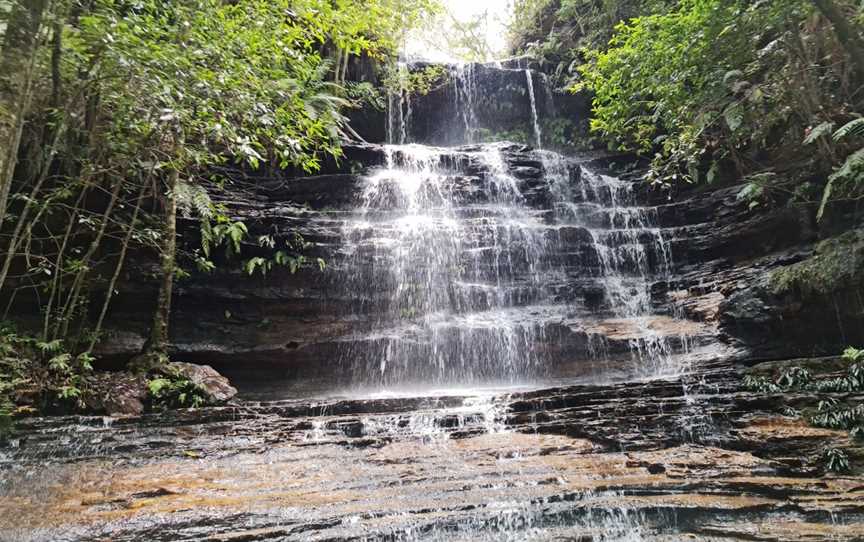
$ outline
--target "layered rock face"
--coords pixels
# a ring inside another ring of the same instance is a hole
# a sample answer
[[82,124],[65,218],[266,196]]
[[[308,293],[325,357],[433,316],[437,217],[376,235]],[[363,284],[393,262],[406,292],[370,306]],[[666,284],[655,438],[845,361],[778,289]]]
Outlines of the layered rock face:
[[41,540],[90,541],[334,541],[369,540],[474,541],[478,540],[763,541],[860,540],[864,535],[864,505],[859,478],[821,476],[820,466],[807,460],[825,446],[848,446],[847,433],[815,429],[783,416],[748,413],[772,407],[778,398],[736,392],[738,376],[724,367],[704,367],[685,378],[604,386],[580,386],[503,394],[245,403],[236,406],[162,414],[107,423],[101,418],[44,419],[25,422],[15,448],[0,449],[0,466],[5,474],[0,487],[0,539],[21,542]]
[[[562,378],[670,374],[681,370],[677,355],[719,355],[724,347],[715,340],[713,323],[684,318],[671,309],[666,293],[674,274],[675,240],[661,227],[658,209],[641,205],[633,182],[605,175],[605,161],[571,158],[510,143],[443,149],[413,146],[351,148],[347,154],[373,165],[356,174],[337,173],[295,180],[256,182],[254,194],[225,202],[250,229],[252,241],[266,234],[280,244],[298,231],[327,266],[307,265],[296,274],[279,267],[266,277],[244,275],[240,270],[195,278],[179,285],[173,329],[176,358],[210,363],[234,373],[264,369],[284,371],[286,383],[297,378],[326,381],[330,386],[523,383]],[[140,307],[128,298],[117,302],[114,321],[131,323],[105,351],[120,356],[135,351],[143,341]]]

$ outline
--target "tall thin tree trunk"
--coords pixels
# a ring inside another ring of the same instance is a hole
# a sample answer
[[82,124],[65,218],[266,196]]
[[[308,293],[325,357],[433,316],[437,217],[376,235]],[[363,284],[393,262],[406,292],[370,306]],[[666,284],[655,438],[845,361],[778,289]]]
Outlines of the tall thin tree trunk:
[[26,115],[29,105],[34,71],[36,52],[39,42],[39,32],[50,0],[17,0],[13,4],[5,35],[0,63],[0,225],[5,221],[8,200]]
[[55,6],[55,15],[52,33],[51,76],[52,76],[52,92],[51,107],[57,109],[61,107],[62,93],[62,82],[61,61],[63,54],[63,34],[65,22],[66,8],[58,3]]
[[21,234],[26,230],[29,214],[36,205],[42,188],[48,179],[50,165],[57,153],[60,140],[66,128],[67,115],[64,114],[53,135],[52,141],[38,177],[30,193],[26,203],[18,219],[10,240],[5,257],[0,268],[0,289],[3,288],[20,242]]
[[176,169],[171,171],[167,183],[167,190],[165,200],[165,225],[161,259],[162,282],[161,282],[148,346],[145,355],[152,357],[167,358],[169,343],[169,329],[175,267],[177,236],[177,204],[176,193],[179,180],[179,173]]
[[63,312],[58,319],[58,323],[61,327],[59,335],[53,338],[68,338],[69,326],[77,309],[87,276],[90,272],[91,261],[99,249],[108,227],[113,211],[119,200],[123,184],[122,180],[117,180],[106,208],[101,218],[100,227],[85,253],[81,258],[81,268],[76,277],[71,288],[71,292],[65,305]]
[[118,259],[117,265],[110,281],[106,292],[106,296],[93,332],[91,340],[87,348],[86,353],[91,354],[97,343],[111,302],[113,298],[115,289],[123,268],[130,243],[135,230],[142,205],[146,194],[147,183],[142,180],[142,184],[131,219],[126,232]]
[[831,24],[841,44],[846,50],[855,66],[856,74],[859,84],[864,84],[864,42],[855,26],[850,22],[850,18],[843,11],[834,0],[812,0],[819,10]]
[[55,300],[58,296],[62,280],[64,277],[64,265],[66,250],[72,237],[74,229],[78,222],[79,210],[83,201],[86,196],[88,188],[86,184],[82,189],[73,207],[64,235],[54,266],[52,281],[48,302],[44,309],[43,334],[43,342],[49,342],[49,334],[50,324],[53,314]]

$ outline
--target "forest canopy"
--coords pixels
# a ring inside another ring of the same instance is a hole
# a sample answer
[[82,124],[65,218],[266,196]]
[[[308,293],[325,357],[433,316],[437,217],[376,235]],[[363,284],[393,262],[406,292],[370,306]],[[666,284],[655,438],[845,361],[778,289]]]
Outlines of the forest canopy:
[[831,201],[856,200],[862,193],[864,122],[861,117],[864,77],[864,35],[862,31],[862,5],[846,0],[764,0],[757,2],[713,0],[519,0],[516,8],[528,14],[510,29],[513,49],[540,57],[557,76],[559,84],[576,92],[589,92],[593,99],[591,130],[596,139],[614,148],[635,151],[654,158],[652,179],[659,183],[704,182],[733,178],[746,180],[740,196],[754,206],[765,205],[791,191],[796,202],[817,205],[820,219]]
[[[347,77],[349,68],[366,58],[383,65],[396,55],[405,33],[438,10],[434,0],[183,0],[14,0],[0,3],[3,34],[0,83],[0,286],[3,295],[3,320],[26,306],[39,306],[39,320],[26,323],[34,333],[23,335],[5,327],[2,395],[11,382],[32,377],[32,366],[44,367],[38,383],[57,399],[74,401],[79,393],[80,375],[88,371],[112,301],[121,286],[129,253],[154,254],[160,265],[150,270],[159,292],[150,337],[138,362],[146,367],[166,361],[173,282],[193,272],[210,272],[220,261],[259,273],[277,265],[292,270],[325,263],[305,260],[302,240],[292,236],[268,242],[269,256],[244,257],[243,245],[256,246],[264,241],[247,238],[248,230],[211,197],[230,181],[220,173],[227,169],[316,171],[327,157],[339,158],[341,142],[353,138],[344,115],[355,103]],[[178,246],[178,218],[186,216],[200,222],[200,247],[192,251]]]

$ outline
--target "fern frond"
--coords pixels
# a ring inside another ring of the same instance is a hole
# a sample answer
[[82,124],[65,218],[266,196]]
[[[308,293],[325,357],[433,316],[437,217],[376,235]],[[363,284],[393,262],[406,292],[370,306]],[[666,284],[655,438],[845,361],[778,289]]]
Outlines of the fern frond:
[[851,180],[858,178],[864,170],[864,147],[849,156],[841,167],[828,178],[828,182],[824,190],[822,200],[817,215],[817,221],[821,221],[827,206],[833,194],[836,181]]
[[864,148],[862,148],[857,151],[849,155],[841,168],[839,169],[829,177],[829,181],[844,180],[851,179],[864,171]]
[[864,118],[859,118],[849,122],[834,132],[833,137],[836,142],[848,137],[859,137],[864,136]]
[[199,185],[195,185],[181,181],[176,188],[176,196],[178,208],[185,218],[189,218],[196,217],[202,220],[210,220],[213,216],[213,204],[205,188]]
[[823,122],[811,130],[803,142],[804,145],[809,145],[814,143],[822,137],[830,134],[833,132],[835,124],[829,121],[830,122]]

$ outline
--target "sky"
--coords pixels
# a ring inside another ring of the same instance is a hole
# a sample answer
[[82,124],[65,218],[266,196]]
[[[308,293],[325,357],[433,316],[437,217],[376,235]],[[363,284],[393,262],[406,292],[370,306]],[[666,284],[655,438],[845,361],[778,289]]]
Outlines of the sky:
[[[468,21],[488,10],[490,23],[487,29],[486,39],[492,49],[503,52],[506,48],[506,26],[510,16],[512,0],[441,0],[447,9],[458,21]],[[412,39],[407,45],[407,52],[413,56],[421,56],[429,60],[441,61],[454,60],[447,57],[446,53],[430,51],[428,45],[423,44],[420,39]]]

